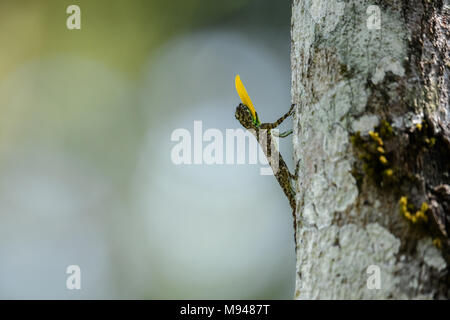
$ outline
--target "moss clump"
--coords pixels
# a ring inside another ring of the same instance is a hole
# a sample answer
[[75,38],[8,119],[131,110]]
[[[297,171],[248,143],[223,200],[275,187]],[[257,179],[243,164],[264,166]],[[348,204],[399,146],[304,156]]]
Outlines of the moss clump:
[[[414,183],[415,177],[403,169],[394,164],[402,165],[398,160],[406,158],[416,158],[417,154],[425,152],[429,152],[436,143],[436,138],[432,136],[432,132],[430,126],[425,122],[418,123],[407,131],[409,137],[406,145],[403,145],[404,151],[400,144],[397,136],[389,122],[383,119],[378,127],[369,132],[367,136],[362,136],[359,131],[350,137],[351,142],[356,151],[358,157],[362,163],[355,169],[352,172],[356,179],[363,180],[357,176],[366,175],[372,179],[378,186],[382,187],[400,185],[400,180],[407,180]],[[386,141],[390,142],[389,147],[386,146]],[[402,150],[403,154],[398,153]]]
[[416,236],[425,234],[431,236],[436,247],[447,250],[450,242],[443,241],[442,233],[436,223],[435,209],[429,207],[429,193],[427,193],[427,186],[423,183],[435,172],[436,168],[442,168],[444,173],[450,172],[450,167],[448,163],[450,152],[447,146],[439,135],[433,133],[431,125],[425,121],[416,124],[408,128],[393,130],[388,121],[382,120],[378,126],[363,136],[359,131],[349,137],[358,159],[355,163],[351,172],[357,182],[359,190],[364,192],[363,187],[367,184],[374,184],[384,193],[398,199],[400,215],[413,227]]
[[433,244],[436,248],[441,249],[442,249],[442,242],[440,238],[437,238],[433,239]]
[[432,131],[430,127],[427,122],[421,121],[423,122],[418,123],[414,126],[410,135],[411,141],[411,145],[415,146],[416,151],[422,151],[426,152],[436,144],[436,139],[433,135]]
[[389,123],[389,122],[384,119],[383,119],[379,127],[380,136],[386,139],[393,137],[394,134],[392,126]]
[[427,212],[429,208],[428,204],[425,202],[423,202],[420,208],[421,209],[416,209],[414,205],[410,204],[408,204],[408,200],[406,196],[402,196],[399,201],[400,210],[400,214],[403,216],[408,220],[414,224],[424,222],[422,223],[427,223],[428,219]]
[[367,138],[362,136],[359,131],[350,137],[351,142],[357,151],[358,157],[362,162],[362,172],[355,167],[352,172],[357,181],[363,179],[359,176],[367,175],[375,181],[377,185],[382,186],[388,185],[394,183],[396,180],[396,171],[390,164],[389,155],[386,151],[384,144],[384,140],[393,137],[393,130],[387,121],[383,120],[379,126],[374,131],[370,131]]

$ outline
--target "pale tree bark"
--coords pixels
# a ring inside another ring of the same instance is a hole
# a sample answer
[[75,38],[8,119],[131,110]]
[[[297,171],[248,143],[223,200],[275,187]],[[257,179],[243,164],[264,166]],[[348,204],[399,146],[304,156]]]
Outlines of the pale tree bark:
[[296,103],[293,140],[296,161],[300,160],[299,178],[296,185],[297,257],[296,299],[449,298],[449,288],[450,174],[449,45],[449,4],[444,0],[372,0],[368,1],[308,0],[293,0],[291,29],[292,101]]

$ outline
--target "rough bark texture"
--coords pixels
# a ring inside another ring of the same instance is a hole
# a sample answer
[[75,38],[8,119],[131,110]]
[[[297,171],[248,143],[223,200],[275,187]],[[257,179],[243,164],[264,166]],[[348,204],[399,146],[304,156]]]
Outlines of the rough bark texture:
[[[297,274],[295,299],[450,298],[449,270],[450,194],[449,26],[449,3],[442,0],[386,0],[378,1],[294,0],[292,11],[291,50],[293,103],[297,104],[294,119],[294,158],[301,161],[297,190]],[[367,267],[377,265],[381,272],[381,289],[369,289]],[[368,19],[373,19],[373,5],[378,6],[381,14],[380,29],[368,28]]]

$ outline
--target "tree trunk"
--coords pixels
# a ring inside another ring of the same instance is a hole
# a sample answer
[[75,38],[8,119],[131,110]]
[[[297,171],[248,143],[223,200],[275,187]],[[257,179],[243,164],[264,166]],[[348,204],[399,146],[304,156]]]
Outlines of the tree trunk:
[[381,0],[377,1],[293,0],[291,29],[292,99],[296,105],[293,137],[295,161],[300,160],[299,178],[296,185],[297,257],[296,299],[406,299],[419,298],[432,299],[449,297],[450,172],[449,47],[449,4],[442,0]]

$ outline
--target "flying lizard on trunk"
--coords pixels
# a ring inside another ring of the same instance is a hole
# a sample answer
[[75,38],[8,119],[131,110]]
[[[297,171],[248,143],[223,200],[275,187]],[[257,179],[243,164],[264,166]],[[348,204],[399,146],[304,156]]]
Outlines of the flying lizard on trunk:
[[[278,182],[289,201],[292,210],[294,229],[294,236],[296,239],[296,221],[295,216],[296,208],[295,193],[293,181],[297,180],[299,164],[298,162],[294,174],[291,173],[288,168],[280,153],[277,145],[273,138],[275,132],[270,131],[276,128],[288,117],[292,115],[295,104],[291,105],[290,110],[275,122],[271,123],[261,123],[250,98],[238,74],[235,79],[236,90],[242,102],[236,108],[235,116],[242,126],[253,134],[260,145],[266,156],[269,164]],[[292,132],[292,130],[277,135],[280,137],[288,137]]]

